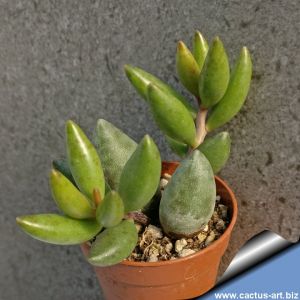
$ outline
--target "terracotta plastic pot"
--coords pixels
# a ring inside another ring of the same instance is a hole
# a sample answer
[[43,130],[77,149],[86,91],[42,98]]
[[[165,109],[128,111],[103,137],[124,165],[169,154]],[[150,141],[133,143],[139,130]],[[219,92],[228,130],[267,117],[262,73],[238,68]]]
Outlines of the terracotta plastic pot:
[[[172,299],[190,299],[202,295],[213,287],[215,283],[221,258],[227,248],[231,233],[236,221],[237,215],[237,202],[233,193],[226,183],[218,177],[216,177],[217,193],[221,196],[223,203],[229,207],[229,212],[231,219],[230,223],[226,230],[219,239],[206,248],[192,255],[174,260],[158,262],[139,262],[123,261],[122,263],[108,267],[96,267],[94,268],[106,299],[111,300],[120,299],[125,300]],[[163,162],[162,173],[167,173],[172,174],[178,165],[178,162]]]

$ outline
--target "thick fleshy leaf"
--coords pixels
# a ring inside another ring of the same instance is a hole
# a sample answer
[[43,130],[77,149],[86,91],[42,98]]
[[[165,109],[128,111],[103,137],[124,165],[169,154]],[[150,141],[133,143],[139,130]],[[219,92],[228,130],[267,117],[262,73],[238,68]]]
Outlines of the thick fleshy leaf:
[[58,171],[53,169],[50,174],[50,179],[49,181],[52,194],[54,200],[63,213],[70,217],[78,219],[83,219],[95,217],[95,209],[93,209],[93,202],[87,198],[75,187],[71,181]]
[[194,147],[196,141],[195,140],[196,132],[195,125],[193,119],[183,104],[171,95],[165,92],[155,85],[149,84],[148,91],[148,96],[152,112],[157,125],[166,135],[176,140]]
[[135,247],[138,239],[138,236],[136,228],[134,224],[131,220],[124,220],[116,226],[109,228],[105,229],[102,233],[98,235],[95,241],[92,245],[88,257],[88,261],[92,264],[98,266],[108,266],[116,264],[127,258],[131,253]]
[[207,130],[211,131],[223,125],[232,119],[239,111],[243,105],[248,93],[250,86],[252,71],[252,64],[250,54],[247,48],[243,47],[234,69],[231,76],[229,84],[227,90],[225,94],[218,104],[214,107],[211,113],[208,118],[206,126]]
[[194,36],[193,45],[193,54],[196,61],[199,67],[201,73],[202,68],[204,64],[207,53],[209,49],[208,43],[207,42],[203,36],[199,31],[196,31]]
[[104,227],[106,227],[106,228],[115,226],[120,223],[124,215],[124,205],[122,200],[119,194],[115,191],[110,191],[112,192],[107,193],[105,197],[102,202],[98,205],[96,213],[96,218],[99,223]]
[[182,41],[181,40],[178,44],[177,48],[176,59],[176,63],[177,73],[181,83],[182,83],[185,88],[197,97],[199,96],[198,85],[199,77],[200,73],[200,69],[193,55],[190,51]]
[[175,237],[184,236],[190,236],[199,231],[203,225],[207,223],[213,214],[215,204],[216,192],[216,188],[213,171],[209,162],[203,154],[199,150],[195,150],[192,154],[183,160],[176,170],[164,191],[161,199],[159,212],[160,216],[160,221],[165,232],[170,235]]
[[67,161],[66,159],[56,159],[58,160],[53,160],[52,164],[54,168],[60,172],[66,177],[75,185],[76,185],[75,181],[73,177]]
[[219,172],[226,163],[228,159],[230,154],[231,140],[228,132],[221,132],[216,135],[212,137],[207,137],[204,141],[198,148],[206,157],[209,161],[215,174]]
[[112,124],[105,120],[99,119],[97,123],[96,132],[96,144],[99,155],[101,157],[101,161],[106,179],[110,187],[115,190],[118,188],[120,177],[123,169],[126,163],[130,157],[137,147],[137,143],[124,133]]
[[181,157],[183,157],[188,153],[189,147],[188,145],[177,141],[167,136],[165,136],[166,138],[166,140],[172,151]]
[[170,86],[165,83],[161,80],[153,75],[139,68],[128,65],[125,65],[124,67],[126,75],[139,94],[148,102],[148,97],[147,88],[150,83],[155,85],[167,93],[178,99],[185,106],[192,116],[194,118],[196,118],[197,111],[186,99]]
[[79,188],[89,199],[93,199],[92,196],[94,189],[98,189],[100,192],[102,198],[104,198],[105,192],[105,181],[100,159],[95,148],[84,133],[79,126],[72,121],[69,120],[66,124],[66,136],[67,152],[68,164],[76,184]]
[[222,42],[217,36],[213,41],[213,42],[207,54],[203,68],[200,76],[199,85],[199,91],[201,102],[201,107],[209,108],[216,104],[222,98],[225,93],[229,81],[230,75],[230,70],[227,55]]
[[150,136],[146,135],[141,141],[137,148],[126,164],[121,175],[119,187],[119,193],[123,201],[126,213],[127,212],[138,210],[144,207],[151,199],[155,193],[159,184],[161,168],[161,160],[159,151]]
[[36,215],[29,215],[17,217],[17,223],[24,231],[26,233],[38,240],[49,243],[63,245],[67,245],[80,244],[87,241],[91,239],[101,230],[101,226],[94,220],[78,220],[67,217],[54,214],[38,214]]

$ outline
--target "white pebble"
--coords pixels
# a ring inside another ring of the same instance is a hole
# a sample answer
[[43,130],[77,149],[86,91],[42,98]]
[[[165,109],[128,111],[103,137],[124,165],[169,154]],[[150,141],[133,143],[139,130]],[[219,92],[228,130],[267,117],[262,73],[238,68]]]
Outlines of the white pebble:
[[175,243],[175,250],[177,253],[181,252],[183,248],[187,245],[187,241],[184,239],[180,239],[179,241],[178,239]]
[[197,251],[190,249],[183,249],[179,254],[180,257],[184,257],[195,253]]
[[228,214],[227,209],[228,211],[227,206],[221,204],[220,203],[219,208],[221,212],[221,215],[223,219],[227,217],[227,212]]
[[159,239],[163,237],[163,234],[161,229],[153,225],[149,225],[146,230],[146,234],[151,236],[153,239]]
[[209,228],[208,224],[207,226],[206,224],[202,231],[204,232],[208,232]]
[[205,242],[206,247],[207,246],[211,244],[215,239],[215,235],[214,231],[211,231]]
[[158,261],[158,257],[154,255],[153,255],[149,256],[149,257],[147,261],[150,262],[157,262]]
[[169,254],[170,254],[173,247],[172,243],[169,243],[165,245],[165,251]]
[[201,232],[201,233],[198,234],[198,239],[201,243],[206,239],[207,235],[207,234]]
[[164,178],[163,177],[160,181],[160,188],[163,189],[165,188],[168,183],[168,180]]

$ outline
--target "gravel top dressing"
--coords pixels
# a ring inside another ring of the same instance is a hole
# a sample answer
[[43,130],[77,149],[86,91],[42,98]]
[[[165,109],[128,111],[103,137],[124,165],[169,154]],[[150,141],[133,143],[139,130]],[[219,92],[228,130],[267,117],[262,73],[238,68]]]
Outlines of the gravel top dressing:
[[140,224],[136,224],[138,230],[139,236],[137,244],[133,252],[128,258],[129,261],[150,262],[165,261],[187,256],[207,247],[208,246],[220,237],[227,227],[230,221],[228,215],[228,208],[223,204],[221,197],[217,195],[215,209],[210,221],[208,223],[201,231],[194,236],[190,238],[172,239],[165,235],[159,224],[145,226]]

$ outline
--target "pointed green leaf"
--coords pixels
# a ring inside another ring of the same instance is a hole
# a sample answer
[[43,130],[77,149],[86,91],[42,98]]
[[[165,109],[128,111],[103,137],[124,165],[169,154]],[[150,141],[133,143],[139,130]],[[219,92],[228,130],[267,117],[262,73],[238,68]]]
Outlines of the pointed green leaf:
[[194,36],[193,45],[193,54],[196,61],[199,67],[201,73],[202,68],[204,64],[207,53],[209,49],[208,43],[207,42],[203,36],[199,31],[196,31]]
[[199,97],[198,86],[200,71],[199,67],[193,55],[190,51],[182,41],[180,41],[177,46],[176,63],[177,73],[181,82],[185,88],[197,97]]
[[29,235],[38,240],[53,244],[66,245],[80,244],[87,241],[91,239],[101,230],[101,226],[94,220],[78,220],[54,214],[38,214],[36,215],[29,215],[17,217],[17,222],[20,227]]
[[124,205],[122,200],[120,196],[117,192],[113,191],[112,191],[107,194],[106,195],[102,202],[98,205],[96,213],[96,218],[99,223],[104,227],[106,227],[106,228],[115,226],[120,223],[122,219],[124,216]]
[[66,177],[75,185],[76,185],[75,181],[73,177],[67,161],[66,159],[56,159],[58,160],[53,160],[52,164],[54,168],[60,172]]
[[187,110],[182,104],[182,103],[156,86],[149,83],[148,92],[148,96],[152,112],[155,120],[159,128],[168,136],[174,139],[192,146],[195,144],[195,140],[196,132],[195,125],[193,119]]
[[124,203],[125,208],[125,212],[135,211],[144,207],[151,199],[155,193],[159,184],[161,168],[161,163],[160,154],[154,142],[147,134],[141,141],[137,148],[126,164],[121,175],[119,187],[119,193]]
[[171,87],[153,75],[139,68],[128,65],[125,65],[124,67],[126,75],[134,87],[143,98],[148,102],[148,97],[147,90],[149,83],[154,84],[167,93],[178,99],[185,106],[192,116],[194,118],[196,118],[197,111],[186,99],[175,90]]
[[229,157],[230,153],[231,140],[228,132],[222,132],[215,135],[216,136],[206,138],[204,141],[198,148],[206,157],[209,161],[215,174],[219,172],[226,163]]
[[199,85],[199,90],[201,102],[202,107],[209,108],[216,104],[224,95],[229,82],[230,72],[228,60],[227,55],[222,42],[217,36],[213,41],[213,42],[209,50],[200,76]]
[[211,131],[223,125],[232,119],[239,111],[244,103],[248,93],[250,86],[252,71],[252,64],[250,54],[247,48],[243,47],[234,69],[231,76],[229,84],[227,90],[225,94],[221,100],[213,109],[211,113],[208,118],[206,126],[207,130]]
[[129,220],[124,220],[116,226],[109,228],[105,229],[100,235],[98,235],[95,241],[92,245],[88,257],[88,261],[92,264],[98,266],[108,266],[116,264],[127,258],[131,253],[135,247],[138,239],[138,236],[136,228],[133,222]]
[[98,153],[101,158],[102,165],[104,170],[105,176],[111,188],[116,190],[118,187],[121,174],[124,167],[126,163],[130,157],[137,147],[137,143],[124,133],[112,124],[105,120],[99,119],[97,123],[96,132],[96,141]]
[[67,150],[68,164],[72,173],[74,179],[77,185],[82,192],[90,199],[92,199],[92,194],[94,189],[98,189],[100,191],[102,198],[104,198],[105,192],[105,181],[103,172],[101,164],[99,157],[95,148],[84,133],[79,126],[72,121],[69,120],[66,124],[66,134]]
[[177,141],[167,136],[165,136],[166,138],[166,140],[172,151],[181,157],[184,157],[187,153],[189,149],[188,145]]
[[92,206],[93,203],[89,200],[73,185],[71,181],[58,171],[53,169],[50,175],[50,186],[53,197],[57,205],[61,210],[65,214],[70,217],[78,219],[82,219],[91,218],[95,216],[95,211]]
[[170,235],[177,236],[189,236],[199,231],[203,225],[207,223],[213,214],[216,194],[216,188],[213,171],[209,162],[199,150],[195,150],[192,154],[182,161],[171,178],[162,195],[159,212],[160,216],[160,221],[165,232]]

